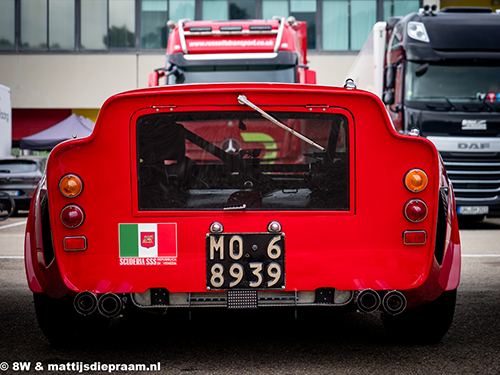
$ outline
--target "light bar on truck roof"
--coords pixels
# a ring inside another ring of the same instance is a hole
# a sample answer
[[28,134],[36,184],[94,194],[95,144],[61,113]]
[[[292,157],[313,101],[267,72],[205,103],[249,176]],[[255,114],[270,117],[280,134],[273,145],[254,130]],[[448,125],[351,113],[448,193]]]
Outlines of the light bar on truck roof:
[[277,57],[277,53],[228,53],[226,54],[198,54],[186,55],[184,56],[185,60],[192,60],[190,61],[199,60],[223,60],[246,59],[272,59]]
[[211,32],[212,30],[212,28],[210,27],[190,27],[188,28],[190,32]]
[[228,27],[221,26],[218,30],[202,30],[202,27],[196,28],[192,27],[188,27],[189,31],[183,31],[183,35],[186,36],[211,35],[243,35],[247,36],[252,35],[269,35],[278,34],[279,30],[268,29],[264,30],[243,30],[241,27],[241,30],[237,30],[236,27],[230,27],[235,29],[233,30],[229,30]]
[[272,25],[250,25],[249,28],[252,31],[271,31],[272,29]]
[[220,26],[219,29],[222,32],[236,32],[244,30],[242,26]]
[[184,55],[188,55],[189,52],[187,48],[186,36],[209,35],[233,35],[231,36],[240,35],[246,36],[253,35],[267,35],[276,34],[276,38],[273,50],[273,52],[277,53],[280,47],[286,21],[284,17],[279,17],[279,26],[278,30],[274,29],[272,25],[249,25],[247,29],[244,30],[242,25],[226,25],[228,26],[221,25],[218,30],[214,30],[214,27],[210,26],[187,26],[188,30],[184,30],[184,24],[192,21],[189,19],[185,19],[179,20],[178,25],[179,35],[181,47]]

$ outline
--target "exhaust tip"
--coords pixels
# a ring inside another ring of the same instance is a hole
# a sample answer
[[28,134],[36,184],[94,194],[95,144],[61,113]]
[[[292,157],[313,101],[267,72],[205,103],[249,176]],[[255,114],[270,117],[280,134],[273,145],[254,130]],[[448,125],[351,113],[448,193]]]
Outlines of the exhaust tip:
[[399,291],[394,290],[387,293],[384,297],[382,303],[383,308],[386,313],[392,315],[396,315],[402,313],[406,309],[407,303],[406,297]]
[[103,295],[99,298],[98,305],[98,311],[103,315],[109,318],[117,316],[121,311],[123,306],[122,301],[119,296],[113,293],[108,293]]
[[360,292],[357,297],[356,302],[359,310],[366,313],[370,313],[376,311],[379,307],[381,303],[381,299],[379,295],[376,291],[369,289],[365,289]]
[[89,291],[85,291],[78,294],[74,299],[73,304],[76,311],[80,314],[85,316],[92,314],[96,310],[97,306],[97,298],[95,294]]

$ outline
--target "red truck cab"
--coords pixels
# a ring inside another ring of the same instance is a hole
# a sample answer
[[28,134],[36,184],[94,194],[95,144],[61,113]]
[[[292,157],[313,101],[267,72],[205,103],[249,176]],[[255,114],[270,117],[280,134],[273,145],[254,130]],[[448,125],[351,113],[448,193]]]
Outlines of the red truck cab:
[[271,20],[196,21],[181,20],[176,24],[170,23],[172,30],[169,36],[166,58],[166,67],[158,69],[150,73],[149,86],[157,86],[161,84],[215,82],[255,82],[316,83],[316,72],[307,66],[307,30],[305,22],[296,21],[292,16],[287,19],[277,17]]

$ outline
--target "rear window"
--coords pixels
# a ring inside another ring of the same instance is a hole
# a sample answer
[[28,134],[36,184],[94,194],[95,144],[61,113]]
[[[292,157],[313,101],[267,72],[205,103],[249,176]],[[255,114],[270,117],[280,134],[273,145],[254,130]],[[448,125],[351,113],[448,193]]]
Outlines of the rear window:
[[[178,114],[153,114],[140,117],[137,123],[137,151],[139,210],[229,210],[233,209],[262,210],[312,210],[316,209],[349,210],[349,175],[348,122],[345,116],[334,114],[313,114],[297,112],[269,112],[274,118],[312,142],[308,142],[253,112],[201,112]],[[321,146],[322,150],[311,143]]]
[[21,173],[36,172],[37,168],[36,162],[27,160],[0,160],[0,173]]

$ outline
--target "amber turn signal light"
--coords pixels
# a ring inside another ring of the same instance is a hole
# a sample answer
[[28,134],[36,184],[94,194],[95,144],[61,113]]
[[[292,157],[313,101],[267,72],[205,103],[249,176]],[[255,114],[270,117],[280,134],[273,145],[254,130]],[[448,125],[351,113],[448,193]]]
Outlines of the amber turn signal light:
[[419,169],[412,169],[407,172],[404,179],[404,183],[407,189],[415,193],[423,191],[426,187],[428,183],[428,178],[426,174],[423,170]]
[[59,184],[60,192],[65,196],[69,198],[73,198],[78,196],[82,192],[83,188],[83,183],[80,177],[74,174],[65,174],[61,179]]

